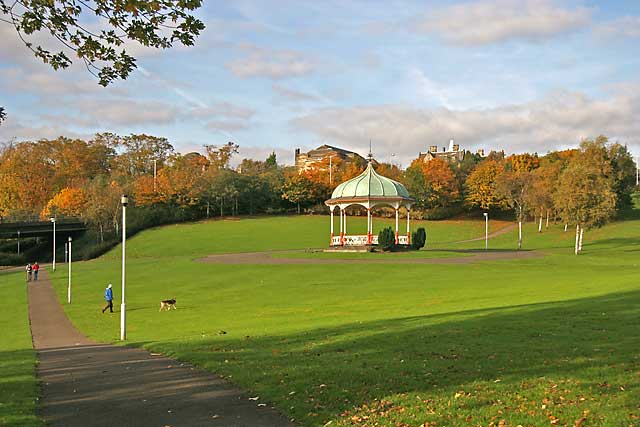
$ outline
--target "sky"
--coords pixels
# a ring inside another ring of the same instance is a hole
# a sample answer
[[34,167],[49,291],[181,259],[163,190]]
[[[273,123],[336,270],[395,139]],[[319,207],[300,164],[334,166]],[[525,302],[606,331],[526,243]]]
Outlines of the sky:
[[87,138],[97,132],[144,133],[167,137],[178,152],[202,151],[202,144],[220,145],[232,140],[240,145],[240,157],[263,159],[274,150],[280,164],[293,164],[295,147],[305,151],[327,143],[367,155],[370,141],[375,159],[405,166],[431,145],[444,146],[453,138],[463,149],[503,150],[507,153],[539,152],[576,147],[582,139],[603,135],[629,146],[634,155],[640,155],[640,1],[594,1],[548,0],[410,1],[388,0],[266,1],[235,0],[231,2],[206,1],[196,14],[207,26],[193,47],[176,46],[168,50],[154,50],[131,44],[129,52],[137,58],[138,67],[129,78],[104,88],[80,65],[56,72],[32,56],[9,25],[0,21],[0,104],[7,110],[8,118],[0,127],[0,142],[63,136]]

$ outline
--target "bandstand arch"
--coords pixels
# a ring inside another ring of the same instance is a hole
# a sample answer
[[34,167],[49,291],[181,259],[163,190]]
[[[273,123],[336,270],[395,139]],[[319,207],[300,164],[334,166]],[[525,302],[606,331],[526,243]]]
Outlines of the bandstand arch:
[[[383,206],[391,206],[395,211],[395,227],[396,245],[409,245],[411,240],[410,229],[410,211],[415,200],[410,197],[408,192],[402,184],[379,174],[374,169],[370,160],[365,171],[356,177],[342,183],[335,188],[330,199],[324,202],[329,207],[331,224],[330,237],[330,246],[334,247],[345,246],[368,246],[377,244],[378,236],[373,234],[373,217],[370,212],[374,207]],[[346,209],[354,204],[367,209],[367,235],[362,235],[347,234],[347,218]],[[399,226],[399,210],[402,206],[407,209],[406,235],[400,235]],[[335,234],[333,217],[335,208],[339,208],[340,221],[339,232]]]

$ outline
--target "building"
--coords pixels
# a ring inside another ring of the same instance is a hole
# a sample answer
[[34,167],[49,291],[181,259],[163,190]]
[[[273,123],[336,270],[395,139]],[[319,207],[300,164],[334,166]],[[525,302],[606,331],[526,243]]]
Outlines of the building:
[[[428,162],[436,158],[439,158],[454,163],[461,162],[464,158],[465,154],[465,150],[460,149],[459,144],[454,143],[454,139],[450,139],[448,147],[442,147],[442,151],[438,151],[438,146],[434,145],[431,145],[426,153],[419,153],[419,159],[425,162]],[[484,149],[480,149],[476,152],[482,157],[484,157]]]
[[340,159],[345,162],[361,162],[362,164],[366,164],[366,160],[357,153],[325,144],[317,148],[306,153],[301,153],[299,147],[295,151],[295,165],[299,173],[311,168],[314,164],[319,163],[330,157],[333,159]]

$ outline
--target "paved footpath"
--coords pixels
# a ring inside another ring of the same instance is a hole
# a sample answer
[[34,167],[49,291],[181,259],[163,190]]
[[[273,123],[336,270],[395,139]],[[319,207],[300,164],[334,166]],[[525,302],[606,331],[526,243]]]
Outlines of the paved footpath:
[[173,427],[184,426],[267,427],[294,426],[272,408],[258,405],[261,401],[253,401],[217,376],[185,364],[160,356],[155,356],[144,350],[94,343],[81,334],[69,321],[59,304],[46,272],[40,270],[40,281],[28,283],[29,311],[34,348],[37,352],[39,363],[37,372],[41,387],[39,414],[49,426],[81,427],[94,426],[144,426]]

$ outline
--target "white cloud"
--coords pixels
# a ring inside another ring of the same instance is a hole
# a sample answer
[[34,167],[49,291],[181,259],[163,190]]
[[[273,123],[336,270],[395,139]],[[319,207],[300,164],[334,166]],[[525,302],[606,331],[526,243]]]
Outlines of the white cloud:
[[636,119],[640,114],[640,85],[624,85],[616,88],[607,100],[598,100],[576,92],[552,92],[537,101],[486,109],[453,110],[445,108],[433,109],[415,109],[398,105],[365,106],[349,108],[327,108],[293,120],[291,124],[294,128],[312,133],[327,142],[364,153],[368,148],[369,138],[373,141],[374,154],[382,157],[387,153],[396,153],[405,164],[432,145],[445,145],[449,138],[454,138],[466,149],[504,150],[508,152],[542,152],[577,145],[581,139],[603,134],[623,142],[636,141],[640,138],[640,123]]
[[243,78],[256,77],[264,77],[276,80],[302,76],[310,74],[316,70],[318,66],[316,62],[306,57],[300,52],[289,50],[264,49],[253,45],[242,45],[241,48],[249,53],[246,57],[234,60],[225,65],[235,76]]
[[599,25],[595,27],[594,31],[596,35],[604,39],[619,38],[640,38],[640,16],[625,16],[613,21],[607,22]]
[[549,0],[482,0],[470,3],[465,3],[434,10],[413,22],[414,31],[439,35],[449,42],[462,45],[477,45],[497,43],[515,39],[526,40],[541,40],[579,29],[591,23],[591,10],[586,8],[565,9],[556,6]]
[[318,96],[313,94],[307,93],[293,89],[277,84],[273,84],[272,88],[280,97],[289,101],[296,102],[321,102],[324,100]]

